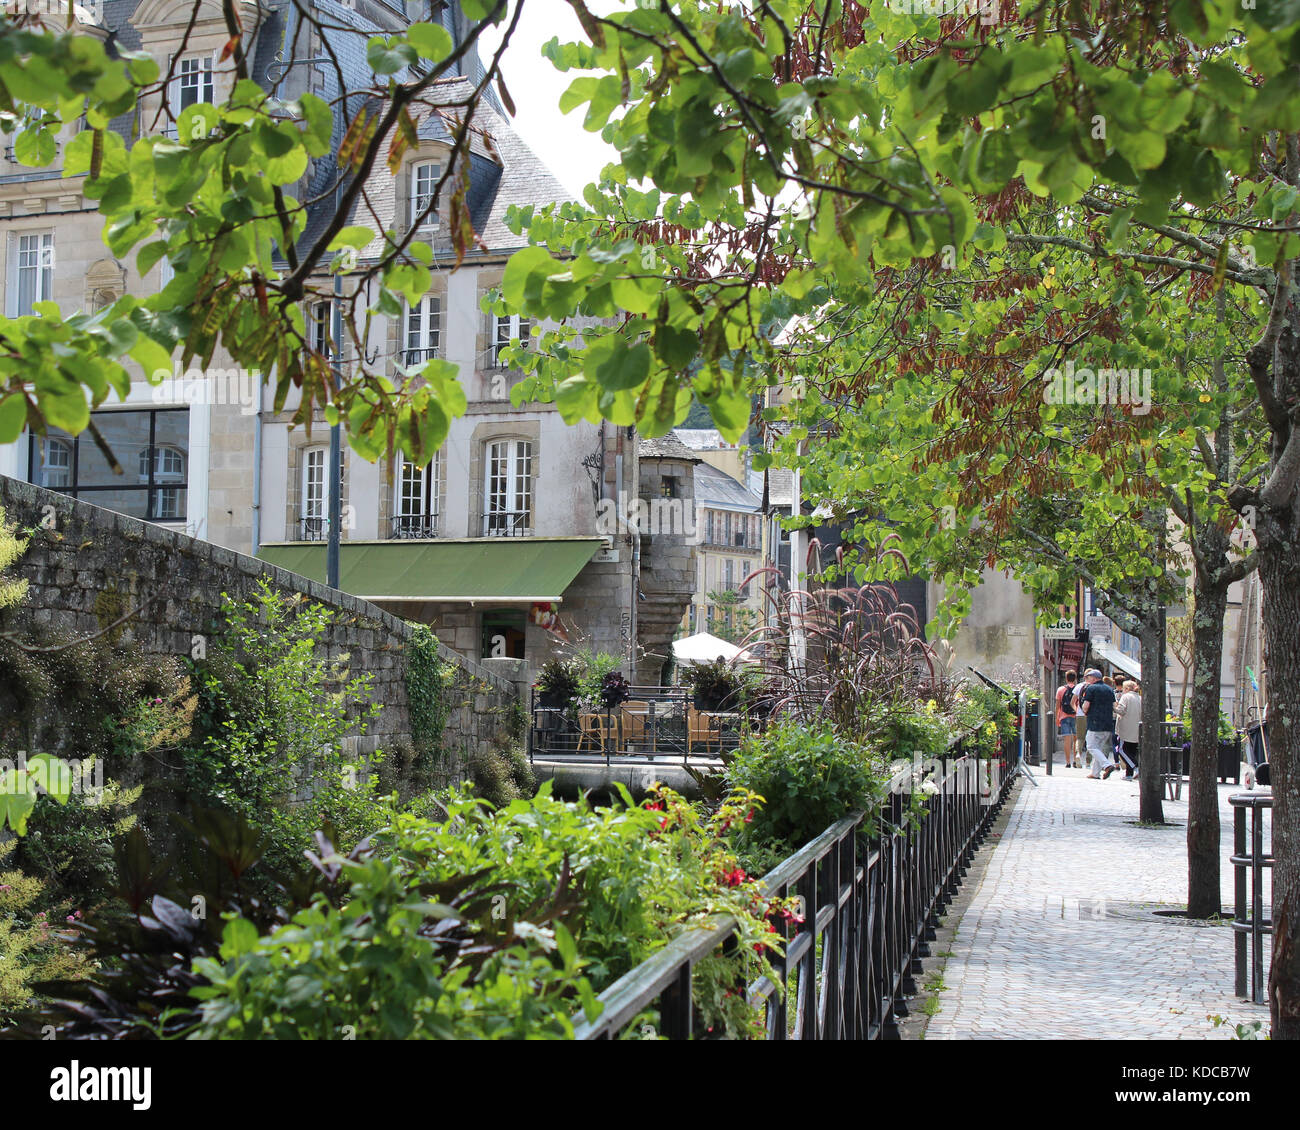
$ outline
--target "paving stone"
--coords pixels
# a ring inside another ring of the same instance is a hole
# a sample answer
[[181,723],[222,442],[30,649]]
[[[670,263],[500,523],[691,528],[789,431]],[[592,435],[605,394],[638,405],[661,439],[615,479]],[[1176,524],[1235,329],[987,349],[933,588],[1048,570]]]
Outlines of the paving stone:
[[[1237,1023],[1268,1018],[1267,1009],[1234,996],[1233,935],[1229,925],[1205,925],[1158,918],[1152,910],[1186,906],[1186,800],[1164,802],[1164,818],[1182,827],[1150,829],[1136,827],[1138,796],[1134,783],[1087,780],[1082,770],[1057,770],[1051,778],[1037,771],[1038,788],[1020,783],[1005,833],[984,852],[986,866],[972,870],[966,884],[976,884],[947,948],[941,1009],[926,1025],[925,1039],[1229,1038],[1229,1027],[1215,1029],[1205,1016],[1218,1013]],[[1240,788],[1219,785],[1223,906],[1232,906],[1232,812],[1227,799]]]

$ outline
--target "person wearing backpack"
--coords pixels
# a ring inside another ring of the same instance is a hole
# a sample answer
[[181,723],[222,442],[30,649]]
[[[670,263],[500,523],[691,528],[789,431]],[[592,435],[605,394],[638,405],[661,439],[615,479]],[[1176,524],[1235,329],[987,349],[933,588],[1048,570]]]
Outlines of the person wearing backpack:
[[1074,690],[1077,677],[1076,671],[1070,670],[1065,673],[1065,683],[1056,691],[1056,721],[1059,735],[1063,736],[1063,742],[1066,768],[1074,765],[1074,757],[1077,714],[1074,702]]

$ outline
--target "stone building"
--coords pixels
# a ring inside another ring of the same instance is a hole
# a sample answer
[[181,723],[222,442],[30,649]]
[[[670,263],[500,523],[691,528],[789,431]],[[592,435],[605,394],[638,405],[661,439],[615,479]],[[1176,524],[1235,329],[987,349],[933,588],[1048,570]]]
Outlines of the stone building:
[[689,633],[706,632],[716,635],[743,635],[759,624],[764,610],[763,591],[767,578],[744,583],[764,567],[764,523],[761,494],[708,462],[696,468],[695,477],[697,558],[697,573],[692,601],[683,626]]
[[683,616],[689,606],[696,576],[695,517],[696,474],[700,471],[701,459],[671,434],[659,439],[640,440],[640,497],[646,504],[640,516],[636,550],[640,558],[640,590],[636,610],[636,633],[642,649],[636,668],[636,684],[653,686],[667,683],[671,662],[671,643],[679,633]]
[[[523,243],[504,223],[511,205],[544,205],[568,196],[539,158],[516,135],[494,94],[479,107],[468,162],[468,202],[477,240],[458,266],[434,190],[451,157],[449,126],[438,113],[424,117],[396,172],[379,165],[366,184],[366,209],[347,222],[414,232],[434,249],[433,284],[417,305],[371,321],[364,347],[371,365],[381,358],[397,382],[404,367],[438,357],[456,364],[470,406],[427,468],[397,456],[371,464],[344,449],[337,481],[331,472],[329,429],[319,411],[310,430],[292,426],[297,392],[276,412],[271,388],[217,356],[209,369],[177,373],[160,384],[137,373],[125,402],[110,398],[93,418],[126,473],[115,474],[88,435],[26,436],[0,449],[0,471],[248,554],[324,582],[332,483],[340,500],[340,588],[403,618],[425,620],[453,648],[470,658],[518,658],[533,668],[568,643],[617,654],[632,673],[640,645],[659,647],[658,631],[638,639],[638,557],[629,525],[601,523],[601,502],[634,492],[641,476],[635,431],[606,424],[565,425],[552,403],[511,404],[510,394],[521,374],[506,363],[505,350],[545,327],[487,311],[510,254]],[[165,258],[141,276],[132,258],[119,262],[106,252],[95,203],[82,195],[83,178],[17,165],[10,156],[0,170],[0,222],[6,227],[5,309],[12,317],[49,298],[67,313],[106,305],[124,293],[151,295],[172,277]],[[309,91],[339,107],[375,81],[364,54],[368,32],[396,32],[411,18],[439,22],[459,44],[467,28],[459,4],[430,0],[309,0],[324,30],[305,29],[293,0],[241,0],[250,71],[264,87],[286,101]],[[83,32],[150,54],[177,77],[165,90],[168,110],[225,97],[233,78],[221,51],[229,38],[220,3],[203,0],[186,37],[194,0],[106,0],[93,9],[76,9]],[[327,221],[340,166],[333,154],[311,161],[300,183],[284,187],[296,199],[318,199],[300,242],[308,246]],[[322,352],[336,352],[332,302],[316,301],[304,314]],[[472,49],[462,58],[462,76],[439,85],[449,103],[465,96],[483,69]],[[126,137],[155,118],[160,95],[112,124]],[[379,255],[379,239],[358,257],[358,272]],[[347,126],[341,110],[334,124],[335,152]]]

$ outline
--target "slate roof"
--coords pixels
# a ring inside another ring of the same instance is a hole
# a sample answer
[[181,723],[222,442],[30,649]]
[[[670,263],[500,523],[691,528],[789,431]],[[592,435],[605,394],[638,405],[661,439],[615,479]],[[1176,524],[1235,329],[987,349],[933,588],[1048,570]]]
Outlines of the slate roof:
[[744,484],[707,463],[701,463],[696,469],[694,475],[695,500],[702,505],[756,513],[761,509],[762,497],[754,493]]
[[671,433],[663,437],[653,438],[642,437],[639,442],[639,458],[644,459],[670,459],[688,462],[701,465],[703,461]]
[[741,445],[725,443],[717,429],[701,429],[675,428],[674,433],[685,445],[693,450],[738,450]]
[[[536,154],[515,134],[493,88],[487,87],[476,111],[470,147],[470,213],[475,232],[494,256],[525,245],[504,223],[510,205],[542,205],[573,199]],[[326,27],[322,34],[330,50],[322,48],[316,60],[302,59],[306,39],[299,29],[295,37],[300,58],[290,61],[293,67],[315,66],[315,90],[329,103],[343,95],[330,53],[336,58],[347,90],[365,92],[374,82],[365,54],[368,33],[387,31],[404,17],[382,0],[369,5],[330,0],[311,0]],[[289,0],[261,0],[265,15],[250,57],[250,74],[267,89],[278,92],[290,68],[281,63],[293,44],[298,17]],[[345,112],[335,115],[330,155],[310,163],[305,185],[297,189],[307,200],[327,193],[337,178],[337,151],[349,122],[368,96],[361,93],[348,97]],[[345,222],[383,229],[396,224],[393,179],[382,164],[372,175],[366,190],[370,207],[361,201]],[[139,49],[142,37],[129,21],[141,0],[103,0],[103,24],[110,32],[108,51]],[[449,104],[463,99],[486,72],[476,52],[470,52],[462,62],[465,74],[437,82],[429,101]],[[328,223],[334,204],[327,196],[312,208],[299,246],[310,247]],[[417,135],[426,140],[450,140],[449,126],[437,113],[417,114]],[[435,17],[459,43],[470,25],[457,3],[449,3]],[[113,121],[112,127],[129,141],[134,127],[134,114],[127,114]],[[445,183],[441,208],[445,214],[453,181]],[[435,240],[435,253],[451,248],[444,224],[441,248]],[[378,253],[382,243],[378,240],[366,252]]]
[[789,469],[771,468],[766,471],[765,496],[764,509],[783,508],[792,508],[794,492],[793,485],[793,472]]

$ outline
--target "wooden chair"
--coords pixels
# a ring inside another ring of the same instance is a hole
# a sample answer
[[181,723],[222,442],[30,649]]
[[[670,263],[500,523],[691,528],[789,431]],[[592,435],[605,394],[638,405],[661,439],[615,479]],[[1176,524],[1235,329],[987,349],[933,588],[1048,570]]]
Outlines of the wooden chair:
[[579,753],[589,741],[603,752],[608,748],[612,738],[616,740],[617,718],[600,713],[585,713],[579,715],[579,727],[582,735],[578,745]]
[[693,751],[697,744],[703,743],[707,753],[711,743],[721,744],[721,728],[715,722],[711,715],[697,710],[693,707],[688,707],[687,715],[688,721],[688,752]]
[[621,705],[619,721],[621,726],[623,742],[630,747],[633,742],[643,742],[646,736],[649,708],[648,702],[641,700],[627,700]]

